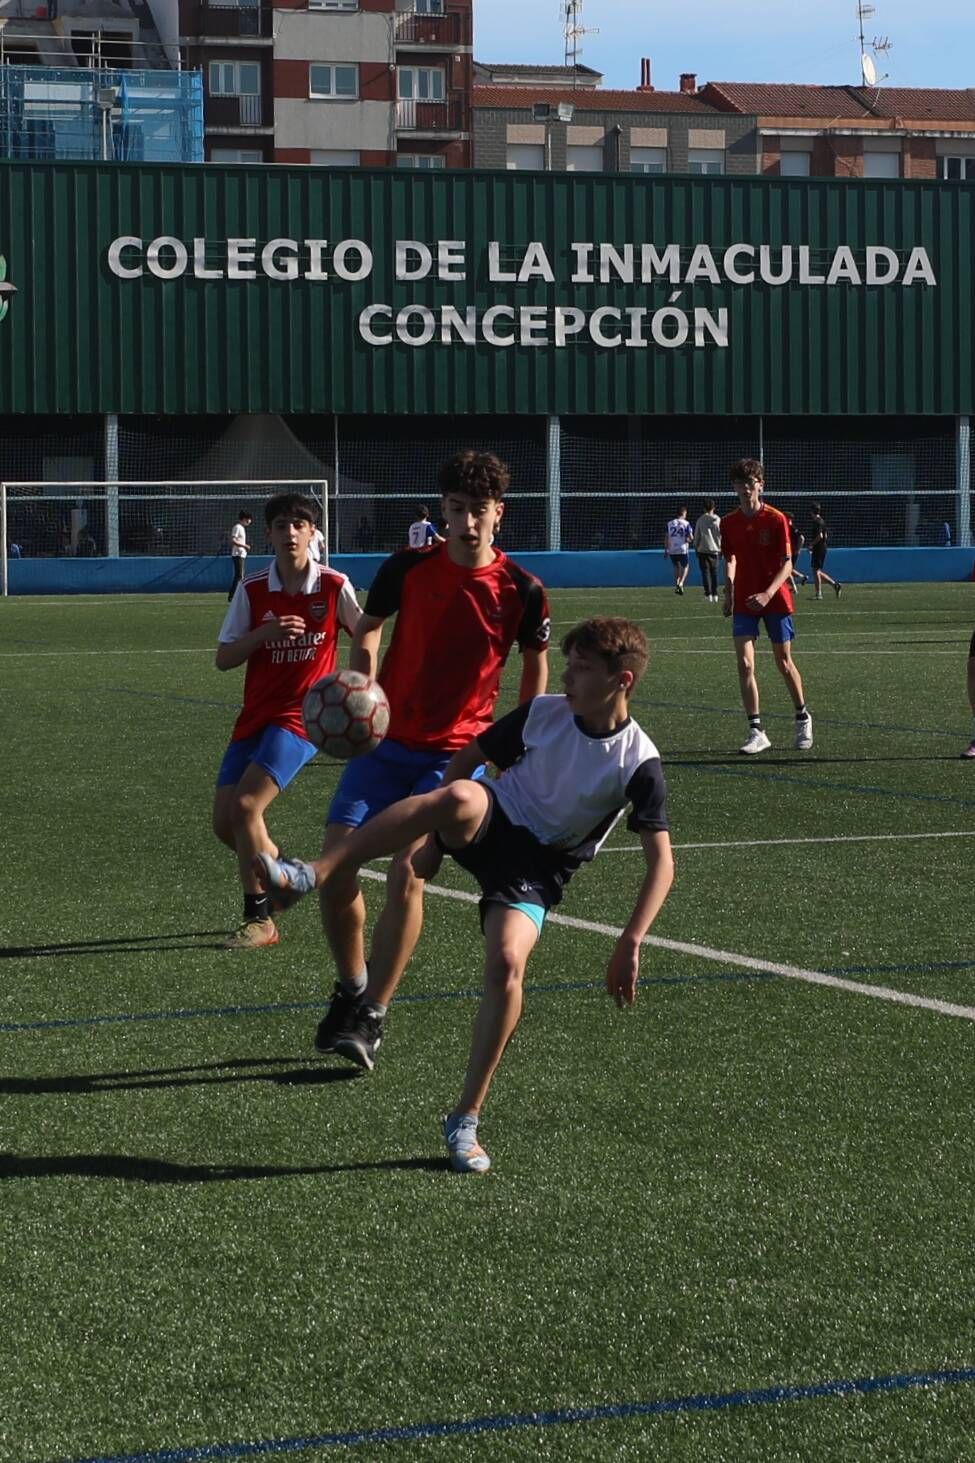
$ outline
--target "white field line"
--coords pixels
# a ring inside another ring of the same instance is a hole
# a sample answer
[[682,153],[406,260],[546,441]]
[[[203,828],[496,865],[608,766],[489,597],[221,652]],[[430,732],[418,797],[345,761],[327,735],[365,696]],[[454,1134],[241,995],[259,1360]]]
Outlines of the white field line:
[[[924,997],[881,986],[875,986],[785,964],[757,959],[707,946],[646,935],[642,944],[731,966],[780,976],[797,981],[831,988],[888,1002],[931,1011],[943,1015],[975,1021],[975,1008]],[[557,914],[549,914],[547,922],[583,932],[603,935],[616,939],[622,934],[622,928]],[[427,884],[428,893],[470,904],[478,904],[478,896],[470,892]],[[385,882],[386,874],[378,870],[360,869],[360,877]]]
[[[672,845],[674,851],[773,847],[785,845],[803,845],[932,839],[963,838],[975,837],[975,830],[869,835],[846,835],[794,838],[766,839],[743,841],[686,843]],[[628,845],[601,849],[599,854],[620,853],[643,853],[642,845]]]
[[190,655],[213,654],[213,647],[209,646],[201,648],[129,649],[105,650],[87,650],[69,649],[48,651],[44,650],[32,651],[0,652],[0,660],[20,658],[46,658],[67,657],[74,658],[100,656]]

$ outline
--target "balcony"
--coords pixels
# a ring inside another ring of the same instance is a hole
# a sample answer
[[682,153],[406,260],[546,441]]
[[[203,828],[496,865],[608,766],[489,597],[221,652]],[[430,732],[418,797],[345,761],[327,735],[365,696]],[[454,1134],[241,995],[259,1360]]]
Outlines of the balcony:
[[396,131],[419,135],[428,134],[439,138],[447,134],[463,134],[469,131],[469,121],[465,95],[461,93],[456,93],[442,101],[419,100],[414,98],[402,98],[397,101]]
[[272,6],[258,3],[244,3],[240,0],[200,0],[198,12],[199,33],[201,37],[226,38],[270,38],[272,34]]
[[433,14],[406,10],[396,12],[395,25],[395,40],[397,47],[415,47],[425,50],[445,49],[452,50],[460,46],[470,46],[472,42],[470,16],[456,12]]
[[263,98],[259,95],[246,94],[235,96],[208,96],[206,103],[206,118],[207,128],[232,129],[258,128],[263,126]]

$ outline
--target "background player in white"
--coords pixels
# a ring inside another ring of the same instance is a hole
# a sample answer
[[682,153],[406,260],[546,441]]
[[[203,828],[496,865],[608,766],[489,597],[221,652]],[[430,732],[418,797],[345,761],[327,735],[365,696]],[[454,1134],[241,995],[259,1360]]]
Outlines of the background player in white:
[[689,573],[689,548],[694,536],[694,531],[688,520],[686,506],[680,506],[676,517],[668,522],[664,538],[664,550],[668,555],[673,568],[676,594],[683,595],[685,583]]
[[248,551],[247,530],[252,521],[252,514],[242,507],[229,535],[230,551],[233,569],[233,577],[228,592],[228,600],[232,600],[238,586],[243,579]]
[[412,549],[420,549],[428,547],[432,544],[446,541],[438,532],[429,518],[429,508],[423,504],[418,504],[416,510],[417,516],[408,529],[408,547]]

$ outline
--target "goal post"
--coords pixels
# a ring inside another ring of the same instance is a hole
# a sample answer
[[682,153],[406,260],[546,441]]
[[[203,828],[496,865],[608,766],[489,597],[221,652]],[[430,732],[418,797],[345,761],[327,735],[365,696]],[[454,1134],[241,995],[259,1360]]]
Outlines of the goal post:
[[0,595],[9,594],[9,556],[36,558],[217,557],[230,551],[230,532],[241,511],[250,512],[249,553],[267,553],[264,513],[268,499],[282,492],[307,497],[315,504],[325,542],[324,561],[328,562],[329,530],[329,485],[326,479],[255,479],[113,480],[25,480],[0,482]]

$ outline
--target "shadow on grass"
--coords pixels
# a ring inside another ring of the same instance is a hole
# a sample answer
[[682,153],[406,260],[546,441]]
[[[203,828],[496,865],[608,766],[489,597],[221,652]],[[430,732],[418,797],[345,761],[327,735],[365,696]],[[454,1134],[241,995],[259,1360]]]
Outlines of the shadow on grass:
[[[223,941],[230,932],[226,930],[219,930],[178,932],[140,937],[128,936],[98,940],[70,941],[59,944],[50,943],[27,946],[0,947],[0,958],[19,958],[73,956],[92,954],[162,952],[199,949],[223,949]],[[188,941],[194,943],[172,943]]]
[[157,1158],[118,1154],[19,1155],[0,1153],[0,1180],[69,1177],[104,1179],[151,1184],[191,1184],[256,1180],[363,1172],[404,1171],[449,1172],[450,1168],[447,1157],[423,1157],[343,1164],[284,1166],[242,1164],[187,1164]]
[[[317,1058],[242,1058],[193,1066],[171,1067],[134,1072],[129,1071],[30,1077],[0,1076],[0,1095],[96,1094],[137,1089],[160,1089],[207,1085],[223,1085],[250,1082],[269,1082],[284,1086],[315,1086],[360,1079],[363,1073],[355,1066],[325,1067]],[[267,1071],[266,1068],[285,1067],[284,1071]]]

